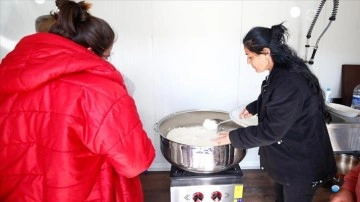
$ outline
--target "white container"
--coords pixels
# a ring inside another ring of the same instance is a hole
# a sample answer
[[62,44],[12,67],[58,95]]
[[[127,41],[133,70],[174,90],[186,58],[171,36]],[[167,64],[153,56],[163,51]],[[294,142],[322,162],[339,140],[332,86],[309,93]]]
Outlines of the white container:
[[330,88],[327,88],[326,92],[325,93],[325,100],[327,103],[331,103],[332,99],[331,101],[331,93],[332,93]]

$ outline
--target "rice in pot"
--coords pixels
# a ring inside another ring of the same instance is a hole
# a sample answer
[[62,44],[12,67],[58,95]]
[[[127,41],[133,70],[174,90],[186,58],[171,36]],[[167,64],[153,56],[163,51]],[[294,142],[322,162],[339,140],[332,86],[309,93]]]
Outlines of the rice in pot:
[[166,137],[168,140],[176,142],[182,144],[194,146],[216,146],[214,142],[210,141],[213,139],[217,137],[217,131],[215,130],[210,130],[205,128],[201,126],[195,126],[191,127],[183,127],[175,128],[170,131],[169,132]]

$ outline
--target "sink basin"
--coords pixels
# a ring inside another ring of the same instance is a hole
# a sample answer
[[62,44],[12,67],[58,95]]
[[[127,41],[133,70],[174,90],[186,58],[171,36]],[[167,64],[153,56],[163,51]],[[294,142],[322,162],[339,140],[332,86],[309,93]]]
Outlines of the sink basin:
[[360,118],[359,116],[355,117],[350,117],[344,116],[331,112],[330,112],[332,119],[332,120],[330,124],[344,123],[355,124],[360,124]]
[[334,152],[347,152],[360,151],[360,117],[355,117],[351,118],[331,113],[333,119],[331,123],[326,125],[328,126],[327,127]]
[[340,116],[333,113],[331,113],[332,120],[330,124],[342,123],[346,123],[345,117]]

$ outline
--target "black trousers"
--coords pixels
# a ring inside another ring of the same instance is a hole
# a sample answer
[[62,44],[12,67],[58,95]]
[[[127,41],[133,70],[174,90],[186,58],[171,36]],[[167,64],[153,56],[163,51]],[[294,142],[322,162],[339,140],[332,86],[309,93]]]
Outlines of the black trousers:
[[311,202],[313,198],[318,187],[312,187],[311,185],[305,186],[307,185],[283,185],[275,182],[274,185],[275,198],[275,202]]

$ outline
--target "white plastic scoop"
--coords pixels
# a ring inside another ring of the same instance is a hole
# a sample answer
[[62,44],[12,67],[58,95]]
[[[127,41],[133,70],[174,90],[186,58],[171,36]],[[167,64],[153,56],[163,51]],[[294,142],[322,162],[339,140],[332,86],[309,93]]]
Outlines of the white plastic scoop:
[[203,127],[209,130],[217,130],[219,125],[223,124],[223,123],[231,121],[231,119],[226,120],[222,121],[218,119],[205,119],[203,123]]

